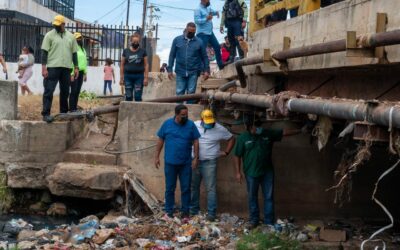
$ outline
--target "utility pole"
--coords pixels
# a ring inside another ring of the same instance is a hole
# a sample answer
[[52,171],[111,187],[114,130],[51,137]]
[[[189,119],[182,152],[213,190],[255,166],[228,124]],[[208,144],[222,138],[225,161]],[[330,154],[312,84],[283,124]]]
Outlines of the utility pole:
[[143,5],[143,9],[142,24],[142,36],[144,36],[145,32],[146,25],[147,9],[148,1],[146,0],[144,0]]
[[150,9],[150,13],[149,18],[150,18],[148,24],[148,36],[149,38],[153,38],[153,26],[154,10],[154,6],[152,3],[149,8]]
[[128,0],[127,3],[127,13],[126,22],[126,26],[129,26],[129,22],[130,8],[130,0]]

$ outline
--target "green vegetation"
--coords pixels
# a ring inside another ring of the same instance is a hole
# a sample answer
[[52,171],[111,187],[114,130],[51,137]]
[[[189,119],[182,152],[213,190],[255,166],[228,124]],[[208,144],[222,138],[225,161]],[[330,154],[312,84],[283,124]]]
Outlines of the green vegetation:
[[270,249],[271,250],[275,249],[284,250],[300,250],[301,248],[300,243],[296,241],[290,240],[284,236],[271,233],[272,234],[265,234],[257,230],[253,230],[249,235],[242,236],[244,237],[238,242],[237,247],[238,250],[266,250]]
[[6,174],[4,171],[0,171],[0,214],[8,211],[11,207],[14,201],[12,190],[7,187],[7,179]]
[[97,97],[97,95],[95,93],[86,91],[87,90],[84,90],[80,93],[79,98],[80,99],[88,101],[91,101],[96,99]]

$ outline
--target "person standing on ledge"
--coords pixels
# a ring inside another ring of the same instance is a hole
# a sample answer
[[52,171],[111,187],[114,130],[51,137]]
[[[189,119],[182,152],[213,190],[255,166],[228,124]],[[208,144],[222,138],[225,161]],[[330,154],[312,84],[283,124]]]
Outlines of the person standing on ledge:
[[77,58],[78,44],[73,34],[65,29],[65,17],[58,15],[54,17],[53,25],[54,29],[48,32],[45,36],[42,45],[42,75],[44,79],[43,109],[42,112],[43,120],[49,123],[53,121],[53,117],[51,115],[51,109],[54,92],[59,81],[60,84],[60,113],[67,113],[69,109],[68,101],[70,89],[70,78],[71,64],[74,68],[74,79],[79,78],[78,56]]

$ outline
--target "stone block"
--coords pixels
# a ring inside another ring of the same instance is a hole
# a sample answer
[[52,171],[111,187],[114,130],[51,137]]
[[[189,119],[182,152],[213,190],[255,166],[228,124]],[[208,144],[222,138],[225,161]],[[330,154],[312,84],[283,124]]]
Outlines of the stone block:
[[18,104],[18,86],[17,82],[11,81],[0,81],[0,120],[17,120]]
[[120,166],[96,165],[69,163],[59,163],[54,167],[54,172],[47,176],[48,186],[49,189],[52,194],[60,196],[65,196],[81,198],[88,198],[96,200],[104,200],[112,198],[114,196],[114,192],[122,187],[123,181],[123,175],[127,169]]
[[52,165],[41,164],[33,163],[10,163],[6,165],[7,185],[12,188],[18,188],[41,189],[46,189],[47,185],[46,177],[50,170],[51,172]]

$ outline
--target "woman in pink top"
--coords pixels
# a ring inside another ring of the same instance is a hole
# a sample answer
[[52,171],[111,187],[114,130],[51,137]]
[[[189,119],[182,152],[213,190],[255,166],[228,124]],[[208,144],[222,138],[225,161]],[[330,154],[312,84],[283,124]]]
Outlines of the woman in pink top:
[[106,59],[106,64],[104,68],[104,90],[103,92],[105,97],[106,93],[108,87],[110,94],[111,96],[112,94],[112,81],[113,83],[113,80],[115,85],[115,81],[114,68],[112,67],[113,61],[109,58]]

